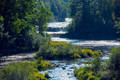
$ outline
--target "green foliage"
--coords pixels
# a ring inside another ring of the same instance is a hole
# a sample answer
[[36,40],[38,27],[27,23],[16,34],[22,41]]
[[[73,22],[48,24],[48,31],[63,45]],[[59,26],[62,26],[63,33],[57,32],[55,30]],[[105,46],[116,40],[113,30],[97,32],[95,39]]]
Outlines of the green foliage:
[[92,62],[91,61],[91,65],[80,68],[81,69],[76,69],[74,72],[76,77],[80,80],[90,80],[88,79],[93,80],[118,80],[120,79],[119,74],[120,76],[119,68],[120,70],[119,66],[120,68],[120,58],[119,60],[120,54],[120,47],[116,48],[112,48],[111,50],[110,59],[104,62],[101,62],[101,60],[99,56],[100,55],[95,55],[95,56]]
[[120,16],[119,14],[120,8],[120,0],[113,0],[114,11],[112,17],[113,15],[113,19],[115,24],[114,28],[115,28],[118,35],[118,40],[120,37],[120,18],[119,20]]
[[50,78],[49,73],[45,73],[45,77],[48,78]]
[[[116,39],[117,35],[116,36],[116,31],[117,30],[113,29],[114,24],[113,17],[114,16],[113,13],[113,8],[114,8],[113,4],[113,0],[71,0],[70,9],[71,7],[71,15],[73,19],[73,20],[68,29],[68,33],[67,36],[72,38],[87,39]],[[105,29],[106,31],[102,30]]]
[[34,22],[35,26],[37,25],[39,33],[43,33],[47,28],[47,24],[49,20],[50,21],[52,15],[51,11],[47,8],[45,6],[42,1],[38,2],[37,1],[36,7],[34,13],[35,14],[30,16],[32,16],[32,18],[29,16],[31,22],[29,23],[33,24]]
[[[49,21],[52,14],[49,9],[45,7],[43,3],[40,0],[39,4],[33,0],[9,0],[11,1],[4,0],[0,0],[0,45],[1,43],[0,49],[0,53],[5,54],[15,53],[22,52],[31,51],[35,51],[39,49],[40,45],[48,40],[49,42],[49,36],[44,34],[44,30],[45,31],[47,27],[46,26],[48,21]],[[37,33],[38,30],[40,34]]]
[[94,69],[91,67],[83,67],[85,68],[76,69],[74,72],[75,76],[80,80],[100,80],[99,75],[92,71]]
[[[45,78],[42,74],[38,73],[34,73],[33,75],[38,79],[35,80],[48,80],[46,76]],[[29,80],[33,80],[35,79],[31,79]]]
[[71,59],[82,58],[89,57],[93,56],[97,54],[99,55],[99,53],[94,54],[94,52],[92,50],[88,49],[81,49],[81,47],[79,46],[73,45],[68,43],[62,42],[55,42],[51,41],[47,43],[46,43],[40,47],[38,52],[36,54],[35,58],[39,58],[41,55],[43,58],[44,59]]
[[94,59],[91,63],[93,67],[95,72],[96,72],[100,69],[101,63],[101,58],[99,56],[95,56],[97,57],[94,57]]
[[51,11],[51,13],[52,11],[54,16],[52,17],[52,21],[64,21],[65,18],[69,16],[69,1],[66,2],[62,0],[42,0],[46,7],[50,9]]
[[120,55],[120,47],[116,48],[112,48],[109,62],[111,63],[109,63],[110,65],[110,69],[116,71],[118,71],[120,68],[120,57],[119,59]]
[[90,56],[94,55],[94,52],[90,49],[82,49],[82,51],[81,49],[82,53],[86,55],[87,57],[87,55]]
[[102,55],[102,52],[100,51],[94,51],[94,52],[90,49],[81,49],[81,51],[83,55],[83,57],[89,57],[94,56],[98,56]]
[[47,68],[52,68],[50,63],[43,61],[41,60],[44,58],[40,57],[37,59],[36,65],[37,63],[37,68],[39,71],[49,69]]
[[91,63],[91,67],[90,65],[85,67],[79,68],[81,69],[76,69],[74,72],[75,76],[80,80],[101,80],[100,75],[96,72],[99,71],[101,64],[101,58],[100,60],[99,56],[95,56],[97,57],[94,57],[94,59]]
[[[80,52],[80,47],[79,46],[75,46],[67,43],[62,42],[64,43],[60,42],[55,42],[49,41],[51,42],[47,43],[40,47],[40,48],[35,57],[37,58],[41,56],[43,56],[44,59],[74,59],[74,58],[79,56],[80,58],[81,50]],[[74,57],[74,53],[76,53],[78,56],[75,55]]]
[[101,51],[100,51],[94,51],[94,56],[97,57],[103,54],[102,53]]
[[36,66],[35,63],[29,62],[23,62],[19,63],[15,64],[17,63],[13,63],[7,66],[1,70],[0,71],[1,80],[26,80],[35,76],[31,75],[36,72],[37,72]]
[[[38,65],[38,61],[37,59],[37,63],[33,62],[27,62],[13,63],[10,64],[1,70],[0,71],[0,80],[49,80],[46,78],[49,78],[49,74],[47,73],[46,73],[44,78],[43,74],[38,73],[38,72],[37,68],[39,64]],[[51,64],[46,62],[41,61],[42,65],[41,63],[42,67],[40,70],[41,70],[46,67],[48,67],[48,65],[51,66]]]

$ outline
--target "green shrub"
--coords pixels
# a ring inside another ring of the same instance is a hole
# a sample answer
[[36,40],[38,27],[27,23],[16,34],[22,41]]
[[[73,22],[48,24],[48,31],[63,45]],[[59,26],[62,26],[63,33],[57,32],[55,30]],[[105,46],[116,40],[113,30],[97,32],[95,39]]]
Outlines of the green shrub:
[[41,56],[45,59],[51,60],[56,59],[73,59],[80,58],[91,57],[92,56],[101,54],[102,53],[97,51],[95,52],[94,52],[90,49],[81,49],[81,47],[76,45],[73,45],[69,43],[61,42],[55,42],[51,41],[46,43],[40,47],[38,52],[36,53],[35,57],[36,59],[40,57]]
[[110,56],[109,63],[110,67],[109,65],[110,69],[110,70],[117,71],[120,69],[120,47],[116,48],[112,48]]
[[71,59],[80,58],[81,56],[81,50],[80,46],[76,46],[68,43],[62,42],[56,42],[50,41],[50,42],[45,44],[39,48],[39,50],[36,55],[35,57],[36,59],[40,57],[41,56],[45,59]]
[[86,66],[88,67],[83,67],[79,69],[76,69],[74,72],[75,76],[80,80],[100,80],[98,73],[97,75],[93,70],[92,72],[93,68],[94,67]]
[[94,55],[94,52],[90,49],[82,49],[81,52],[86,56],[90,56]]
[[40,57],[38,58],[36,64],[37,62],[37,67],[39,71],[49,69],[47,68],[52,68],[51,65],[52,64],[41,60],[44,58]]
[[93,56],[98,56],[102,55],[102,52],[100,51],[94,51]]
[[99,56],[95,56],[93,61],[91,62],[92,66],[93,67],[95,72],[96,72],[100,69],[101,63],[101,58]]
[[[37,73],[32,74],[38,79],[35,80],[49,80],[47,78],[42,75],[44,74]],[[31,80],[33,80],[32,78]]]
[[45,73],[45,77],[48,78],[50,78],[49,73]]
[[18,63],[12,63],[1,70],[0,71],[0,80],[49,80],[42,75],[43,74],[38,73],[37,66],[35,62],[22,62]]
[[110,73],[111,76],[109,77],[114,80],[119,80],[120,78],[119,74],[120,75],[119,69],[120,71],[120,47],[116,48],[112,48],[110,56],[110,59],[108,60],[108,64],[107,62],[111,75]]

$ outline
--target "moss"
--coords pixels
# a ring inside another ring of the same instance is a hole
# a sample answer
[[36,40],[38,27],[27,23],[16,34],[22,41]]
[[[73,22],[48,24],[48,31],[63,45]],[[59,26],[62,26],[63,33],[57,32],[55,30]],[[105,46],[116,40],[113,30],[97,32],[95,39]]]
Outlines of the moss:
[[32,74],[39,80],[49,80],[47,78],[42,75],[44,74],[37,73]]

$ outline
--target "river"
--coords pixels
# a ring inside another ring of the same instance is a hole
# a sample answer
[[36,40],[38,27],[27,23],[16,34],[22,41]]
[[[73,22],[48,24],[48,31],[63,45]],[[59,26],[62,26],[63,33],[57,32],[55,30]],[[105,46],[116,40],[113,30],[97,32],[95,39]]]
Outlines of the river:
[[[93,50],[103,51],[101,52],[105,53],[104,56],[101,57],[102,61],[110,59],[109,58],[109,50],[113,47],[118,47],[120,46],[120,42],[119,42],[115,40],[83,40],[79,39],[81,40],[75,39],[63,38],[60,36],[67,33],[67,32],[65,28],[71,23],[72,19],[68,18],[67,19],[66,17],[65,22],[52,22],[48,24],[48,26],[49,28],[47,33],[52,35],[51,40],[53,41],[57,41],[70,43],[72,44],[81,46],[83,48],[89,48]],[[45,74],[47,72],[49,72],[49,74],[51,78],[48,80],[77,80],[74,75],[74,72],[75,68],[79,68],[84,66],[87,65],[83,62],[89,62],[93,59],[91,58],[85,58],[85,59],[69,60],[71,61],[65,60],[49,60],[48,62],[52,63],[52,64],[57,67],[55,69],[51,69],[44,71],[39,72]]]
[[[115,40],[87,40],[75,39],[63,38],[59,35],[65,34],[67,33],[66,28],[70,23],[71,23],[72,19],[68,18],[67,17],[65,22],[52,22],[48,24],[48,28],[49,28],[47,32],[47,33],[52,35],[51,40],[54,41],[58,41],[70,43],[72,44],[81,46],[83,48],[89,48],[93,50],[103,51],[101,52],[106,53],[102,56],[101,57],[102,61],[110,59],[109,58],[109,50],[113,47],[118,47],[120,46],[120,42],[119,42]],[[55,66],[57,67],[53,69],[49,69],[45,71],[40,71],[40,73],[46,74],[44,73],[49,72],[49,74],[51,78],[48,80],[77,80],[74,75],[74,72],[72,72],[76,69],[74,68],[79,68],[84,66],[86,65],[85,62],[89,62],[93,59],[91,58],[87,58],[83,59],[69,60],[49,60],[48,62],[52,63],[54,67]],[[8,63],[15,62],[28,61],[29,58],[29,61],[32,59],[35,54],[35,53],[30,54],[30,53],[27,54],[25,53],[21,54],[20,54],[8,56],[4,56],[0,58],[1,63],[0,64],[0,68],[2,68],[6,65],[8,65]]]

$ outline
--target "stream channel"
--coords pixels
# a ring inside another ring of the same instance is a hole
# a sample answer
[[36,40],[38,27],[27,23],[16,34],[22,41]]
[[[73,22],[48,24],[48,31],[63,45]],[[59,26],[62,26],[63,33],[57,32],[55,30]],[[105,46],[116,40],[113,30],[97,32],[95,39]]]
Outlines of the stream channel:
[[[93,50],[102,51],[104,55],[102,56],[101,57],[102,61],[110,59],[109,58],[109,52],[112,47],[118,47],[120,46],[120,42],[119,42],[115,40],[80,40],[76,39],[62,38],[61,37],[62,34],[66,34],[67,33],[65,28],[71,23],[72,19],[68,18],[67,19],[66,17],[65,22],[52,22],[48,24],[49,29],[48,29],[47,33],[52,35],[51,40],[53,41],[57,41],[70,43],[72,44],[81,46],[83,48],[88,48]],[[93,59],[91,58],[87,58],[83,59],[69,60],[49,60],[47,61],[51,63],[55,66],[57,67],[55,69],[51,69],[44,71],[40,71],[40,73],[45,74],[47,72],[49,72],[49,74],[51,78],[48,80],[77,80],[74,75],[74,72],[75,68],[79,68],[85,66],[86,66],[85,62],[89,62]]]
[[[66,17],[65,22],[52,22],[48,24],[49,29],[48,29],[47,33],[52,35],[51,40],[53,41],[57,41],[70,43],[72,44],[81,46],[81,48],[88,48],[93,50],[102,51],[104,55],[102,56],[101,57],[102,61],[110,59],[109,58],[109,52],[112,47],[118,47],[120,46],[120,42],[119,42],[115,40],[83,40],[79,39],[81,40],[76,39],[62,38],[61,37],[62,34],[66,34],[67,33],[66,28],[71,22],[73,20],[69,18],[67,18]],[[85,62],[89,62],[93,59],[91,58],[84,58],[84,59],[68,60],[45,60],[47,61],[51,63],[53,63],[51,64],[57,68],[51,69],[49,69],[45,71],[40,71],[40,73],[46,74],[44,73],[49,72],[49,74],[51,78],[48,80],[77,80],[74,75],[73,70],[74,72],[75,68],[79,68],[85,66],[86,66]],[[35,54],[36,53],[26,53],[28,54],[25,53],[21,54],[6,56],[0,57],[0,69],[1,69],[7,65],[12,62],[16,62],[29,61],[32,59]]]

